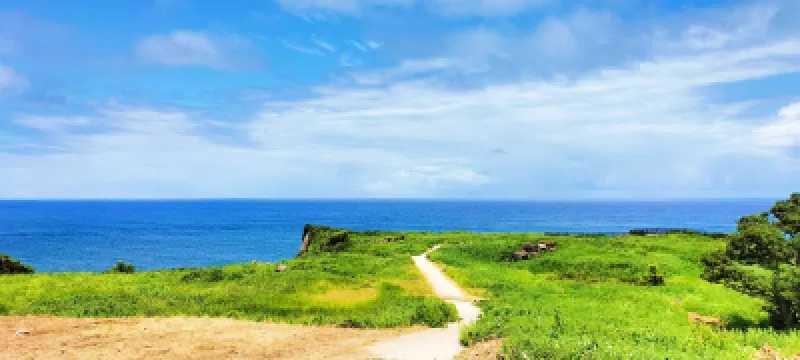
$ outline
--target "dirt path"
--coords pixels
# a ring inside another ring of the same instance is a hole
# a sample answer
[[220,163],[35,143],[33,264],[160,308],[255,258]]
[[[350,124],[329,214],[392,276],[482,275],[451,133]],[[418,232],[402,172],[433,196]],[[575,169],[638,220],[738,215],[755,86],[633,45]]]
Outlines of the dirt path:
[[[358,359],[375,358],[365,348],[377,341],[398,337],[415,329],[372,330],[301,326],[206,318],[154,318],[100,319],[80,319],[31,316],[27,317],[0,317],[0,359],[227,359]],[[15,335],[23,327],[31,332],[26,335]]]
[[437,296],[455,305],[461,318],[461,322],[449,324],[447,328],[441,329],[426,329],[375,344],[368,349],[382,359],[402,360],[407,359],[411,360],[434,359],[439,360],[452,359],[464,349],[459,343],[460,327],[476,321],[480,314],[480,310],[472,302],[473,298],[468,296],[434,264],[427,258],[428,254],[438,249],[441,245],[436,245],[421,255],[413,257],[414,262],[431,284]]
[[[215,318],[159,318],[81,319],[38,316],[0,316],[0,360],[11,359],[150,359],[157,358],[180,359],[375,359],[451,359],[464,349],[459,344],[460,327],[477,319],[480,312],[469,297],[431,262],[425,256],[440,247],[438,245],[421,255],[412,258],[431,284],[437,296],[455,305],[462,320],[443,329],[423,329],[415,328],[376,330],[352,329],[262,323]],[[19,329],[28,329],[26,334],[16,334]]]

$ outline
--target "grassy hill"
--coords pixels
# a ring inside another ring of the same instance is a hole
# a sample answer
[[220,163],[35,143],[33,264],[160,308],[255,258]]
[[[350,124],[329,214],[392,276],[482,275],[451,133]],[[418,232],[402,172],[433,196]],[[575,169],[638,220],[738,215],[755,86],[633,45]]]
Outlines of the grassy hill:
[[[508,358],[595,359],[633,358],[650,359],[751,359],[765,342],[786,356],[800,351],[800,331],[777,333],[767,328],[768,316],[762,309],[762,301],[699,279],[703,269],[700,259],[704,253],[723,247],[725,241],[703,236],[674,235],[605,237],[550,237],[530,235],[497,234],[493,235],[447,235],[450,244],[460,241],[463,245],[448,245],[431,255],[432,260],[445,264],[445,271],[465,287],[472,288],[486,298],[481,305],[485,315],[461,335],[465,344],[497,337],[506,338],[503,352]],[[503,257],[524,243],[539,240],[558,241],[558,250],[530,260],[514,262],[504,261]],[[688,321],[688,312],[717,317],[730,324],[727,330]],[[650,264],[656,265],[665,278],[665,286],[644,286],[641,280],[648,275]]]
[[[375,240],[385,238],[377,234],[368,235],[352,233],[351,250],[338,252],[311,252],[279,264],[240,264],[221,267],[125,273],[65,273],[0,276],[0,315],[26,315],[31,314],[81,317],[174,316],[178,315],[223,317],[305,324],[333,324],[349,327],[394,327],[416,325],[442,326],[457,319],[455,308],[433,296],[428,284],[413,264],[410,255],[424,251],[429,242],[412,240],[404,243],[375,244]],[[281,264],[288,269],[282,273],[274,271]]]
[[[471,293],[487,299],[479,303],[485,315],[461,335],[464,345],[497,337],[506,339],[501,353],[507,358],[602,359],[626,358],[713,359],[750,359],[764,343],[783,354],[800,353],[800,332],[775,332],[768,328],[762,301],[701,279],[701,255],[724,246],[726,240],[697,235],[590,237],[514,234],[349,232],[332,229],[328,235],[336,244],[317,243],[296,259],[283,262],[288,271],[275,272],[277,264],[240,264],[216,268],[186,269],[118,274],[70,273],[0,276],[0,315],[42,314],[77,317],[163,316],[180,315],[210,316],[309,324],[334,324],[351,327],[393,327],[420,324],[440,326],[457,318],[453,307],[435,298],[409,258],[437,243],[445,245],[429,256]],[[558,250],[529,260],[513,262],[507,257],[523,244],[544,240],[558,241]],[[727,330],[688,321],[688,312],[720,318],[730,324]],[[664,286],[645,286],[642,279],[649,274],[650,265],[656,265],[665,280]]]

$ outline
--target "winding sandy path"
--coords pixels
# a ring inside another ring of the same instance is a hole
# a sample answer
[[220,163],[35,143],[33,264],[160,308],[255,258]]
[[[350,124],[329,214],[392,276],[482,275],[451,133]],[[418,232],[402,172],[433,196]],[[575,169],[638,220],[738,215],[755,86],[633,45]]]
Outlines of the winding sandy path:
[[480,309],[473,304],[471,298],[465,294],[458,286],[427,258],[428,254],[438,249],[442,245],[436,245],[421,255],[412,257],[416,265],[422,272],[432,286],[436,295],[448,302],[454,304],[462,321],[455,323],[451,323],[445,328],[426,329],[421,331],[405,335],[370,346],[369,350],[379,357],[384,359],[403,360],[407,359],[412,360],[432,359],[439,360],[452,359],[465,348],[459,344],[460,328],[477,320],[480,314]]

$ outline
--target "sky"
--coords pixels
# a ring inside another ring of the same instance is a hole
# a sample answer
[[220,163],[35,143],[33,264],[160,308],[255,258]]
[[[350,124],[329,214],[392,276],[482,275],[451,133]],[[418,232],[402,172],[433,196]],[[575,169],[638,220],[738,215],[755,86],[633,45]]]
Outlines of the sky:
[[369,198],[570,199],[783,198],[800,189],[800,21],[800,1],[622,0],[194,0],[3,0],[0,4],[0,199],[140,198]]

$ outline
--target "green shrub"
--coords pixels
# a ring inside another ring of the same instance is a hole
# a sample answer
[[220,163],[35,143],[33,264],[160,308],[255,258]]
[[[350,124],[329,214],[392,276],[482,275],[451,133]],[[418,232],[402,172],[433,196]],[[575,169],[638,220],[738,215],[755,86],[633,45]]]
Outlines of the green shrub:
[[430,298],[424,298],[416,307],[414,315],[412,317],[412,323],[417,324],[423,324],[432,327],[445,327],[451,320],[458,318],[457,311],[453,305]]
[[194,281],[207,282],[218,282],[228,280],[236,280],[244,278],[244,274],[240,273],[229,273],[217,268],[212,269],[198,269],[192,270],[181,278],[181,282],[190,282]]
[[114,267],[107,271],[107,273],[120,273],[131,274],[135,272],[135,266],[132,264],[127,264],[125,263],[121,260],[119,260]]
[[664,286],[664,277],[659,271],[657,265],[650,264],[649,267],[649,274],[644,277],[643,281],[645,285],[654,286]]
[[8,255],[0,255],[0,274],[31,274],[35,272],[35,271],[31,266],[23,264],[19,261],[12,258]]

